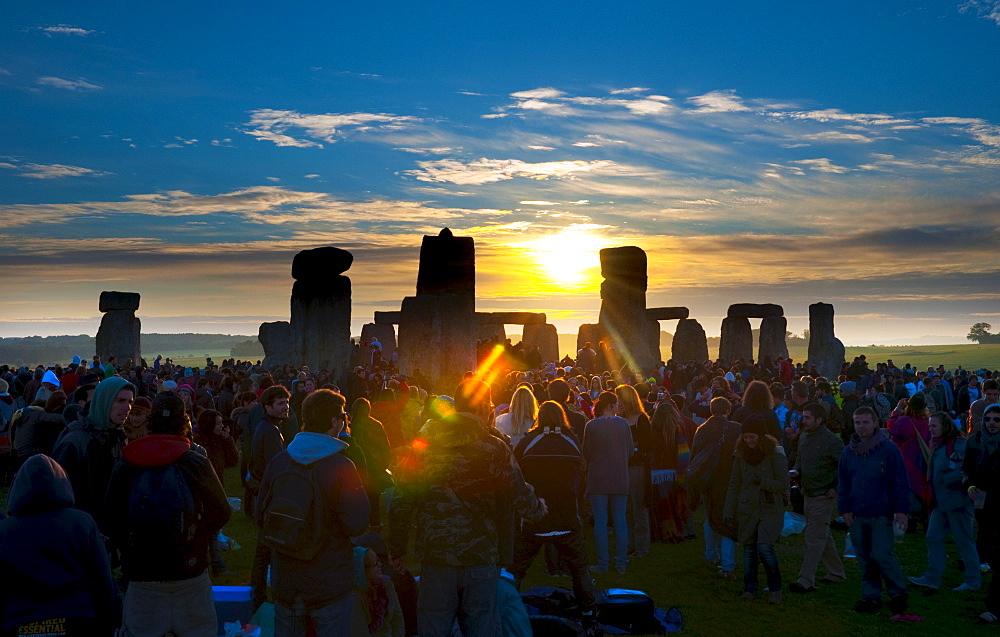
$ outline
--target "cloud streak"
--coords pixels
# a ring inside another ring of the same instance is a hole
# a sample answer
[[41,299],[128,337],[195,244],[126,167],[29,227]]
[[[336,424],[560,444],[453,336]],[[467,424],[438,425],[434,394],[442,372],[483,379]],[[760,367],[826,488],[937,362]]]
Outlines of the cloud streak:
[[[323,148],[323,142],[331,144],[341,141],[349,135],[397,131],[420,122],[421,118],[385,113],[339,113],[311,114],[288,110],[260,109],[251,112],[251,117],[243,132],[262,141],[269,141],[278,146],[306,148],[314,147]],[[300,130],[298,137],[289,133]]]
[[76,80],[69,80],[52,76],[43,76],[36,79],[36,85],[61,89],[76,92],[98,91],[103,89],[102,86],[89,82],[83,78],[79,78]]

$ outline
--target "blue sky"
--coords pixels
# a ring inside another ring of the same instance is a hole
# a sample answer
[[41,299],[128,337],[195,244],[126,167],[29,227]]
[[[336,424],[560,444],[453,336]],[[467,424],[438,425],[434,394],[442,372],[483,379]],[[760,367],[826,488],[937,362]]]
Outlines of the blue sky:
[[102,289],[140,291],[145,331],[254,333],[260,321],[287,319],[291,257],[300,249],[333,244],[354,252],[354,329],[414,292],[420,237],[446,227],[477,238],[479,310],[544,310],[563,332],[595,319],[599,306],[596,250],[612,245],[641,245],[650,256],[648,305],[687,305],[712,335],[731,302],[781,302],[794,332],[807,328],[807,304],[821,300],[836,304],[838,335],[851,344],[914,342],[927,334],[961,341],[973,321],[1000,322],[1000,86],[1000,1],[916,2],[891,0],[877,3],[452,3],[284,4],[188,3],[123,8],[119,3],[37,2],[8,7],[0,32],[0,204],[4,292],[0,300],[0,336],[96,332],[97,298]]

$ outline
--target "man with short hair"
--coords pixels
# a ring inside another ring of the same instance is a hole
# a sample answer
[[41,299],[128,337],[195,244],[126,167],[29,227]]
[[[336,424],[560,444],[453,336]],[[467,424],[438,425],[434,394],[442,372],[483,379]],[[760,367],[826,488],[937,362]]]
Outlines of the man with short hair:
[[289,473],[300,472],[316,482],[323,501],[311,501],[311,515],[320,514],[324,521],[322,538],[316,538],[308,559],[273,545],[271,585],[275,601],[275,637],[290,637],[306,634],[308,625],[314,625],[317,636],[346,637],[350,634],[353,578],[351,536],[363,534],[370,516],[369,502],[356,467],[343,453],[349,444],[337,437],[347,427],[343,396],[326,389],[313,392],[302,403],[302,426],[286,448],[271,459],[264,474],[255,506],[256,522],[263,530],[265,539],[273,531],[280,531],[280,524],[273,524],[282,517],[276,505],[279,499],[291,496],[284,490],[297,483],[288,479]]
[[808,593],[816,590],[815,577],[818,564],[822,561],[827,573],[822,582],[842,582],[846,575],[829,527],[837,499],[838,464],[843,450],[843,440],[826,426],[826,409],[815,402],[804,406],[802,413],[802,427],[794,469],[799,479],[804,500],[804,513],[806,524],[804,533],[805,553],[797,580],[789,585],[789,590],[796,593]]
[[859,407],[853,413],[855,434],[849,445],[843,449],[839,462],[838,507],[848,528],[862,575],[862,599],[855,605],[855,611],[861,613],[877,613],[882,607],[881,593],[883,578],[890,598],[889,608],[894,615],[905,613],[908,607],[907,582],[894,551],[894,525],[905,531],[908,523],[909,499],[909,485],[901,453],[884,430],[878,427],[876,413],[869,407]]
[[581,349],[579,349],[577,353],[576,364],[584,373],[593,373],[594,371],[597,355],[596,351],[592,348],[591,342],[587,341]]
[[157,637],[168,634],[202,637],[212,637],[217,634],[217,621],[210,578],[207,571],[210,542],[229,519],[231,511],[225,492],[208,458],[193,449],[189,440],[190,424],[180,397],[176,393],[164,392],[154,397],[149,424],[150,433],[125,446],[110,482],[104,506],[107,533],[121,551],[123,571],[129,582],[124,604],[123,620],[124,634],[136,637]]
[[703,450],[707,451],[715,445],[722,444],[717,465],[710,468],[711,474],[709,486],[702,492],[706,518],[703,527],[705,547],[704,554],[706,560],[719,566],[719,575],[726,579],[734,578],[736,545],[733,539],[722,535],[724,524],[724,510],[736,444],[741,435],[741,424],[728,420],[728,415],[731,409],[731,402],[723,397],[717,397],[712,399],[709,405],[711,416],[700,425],[695,432],[689,457],[694,460]]
[[503,534],[511,535],[511,515],[537,522],[547,513],[545,504],[525,481],[508,445],[489,433],[488,426],[493,409],[490,386],[476,379],[467,379],[459,385],[454,400],[454,411],[425,425],[426,444],[416,445],[414,455],[401,465],[390,515],[387,542],[394,567],[404,568],[411,522],[414,518],[423,543],[419,603],[419,634],[426,637],[451,636],[456,617],[464,637],[493,637],[499,633],[500,623],[497,594],[498,563],[510,560]]
[[[242,435],[252,435],[245,485],[244,507],[248,516],[252,519],[256,519],[254,508],[258,495],[261,482],[271,459],[284,449],[285,443],[281,433],[281,422],[288,418],[290,393],[282,385],[271,385],[261,395],[260,401],[265,415],[256,425],[251,432],[246,432]],[[266,575],[271,556],[269,547],[262,542],[259,533],[251,571],[250,583],[253,590],[253,609],[255,610],[266,601]]]
[[578,439],[582,439],[587,419],[579,410],[573,401],[571,391],[568,383],[562,379],[555,379],[549,383],[546,389],[549,398],[561,406],[566,414],[571,430]]
[[973,402],[969,408],[969,433],[979,432],[982,427],[983,415],[985,410],[989,405],[996,404],[1000,399],[1000,383],[995,379],[986,379],[982,384],[982,397]]
[[116,460],[120,456],[126,437],[123,428],[135,396],[135,386],[120,377],[112,376],[98,384],[91,400],[88,415],[70,424],[60,436],[53,449],[52,456],[65,470],[73,487],[76,508],[85,511],[101,521],[99,515]]

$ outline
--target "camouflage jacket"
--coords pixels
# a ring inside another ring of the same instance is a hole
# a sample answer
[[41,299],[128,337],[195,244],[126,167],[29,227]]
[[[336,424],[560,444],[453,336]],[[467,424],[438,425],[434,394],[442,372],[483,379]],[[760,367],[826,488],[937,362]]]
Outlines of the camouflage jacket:
[[510,448],[503,442],[490,434],[484,424],[471,414],[457,414],[429,423],[425,431],[427,439],[414,441],[412,454],[404,458],[395,469],[397,484],[390,510],[387,543],[390,555],[406,555],[411,525],[415,524],[417,532],[416,547],[420,559],[434,565],[457,567],[496,564],[502,559],[500,547],[510,533],[509,527],[516,516],[536,521],[543,517],[543,509],[531,486],[525,482]]

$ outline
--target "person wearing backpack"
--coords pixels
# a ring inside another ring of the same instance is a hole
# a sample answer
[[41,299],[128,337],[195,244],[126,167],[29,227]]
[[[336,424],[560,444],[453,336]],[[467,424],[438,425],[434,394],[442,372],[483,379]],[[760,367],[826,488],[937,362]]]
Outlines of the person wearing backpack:
[[345,399],[331,390],[316,390],[303,401],[302,428],[286,448],[271,459],[264,474],[255,506],[255,520],[261,529],[259,541],[271,550],[271,584],[275,606],[275,637],[305,636],[309,624],[314,626],[317,637],[350,635],[353,579],[353,549],[349,537],[360,535],[367,527],[370,510],[369,501],[357,469],[343,453],[349,444],[337,437],[346,426]]
[[104,505],[106,532],[120,552],[123,572],[129,584],[125,597],[123,616],[124,633],[132,637],[159,637],[169,632],[187,637],[214,637],[218,627],[208,569],[210,541],[229,519],[231,510],[222,486],[208,458],[192,449],[188,436],[191,426],[182,401],[174,392],[162,392],[154,398],[149,423],[150,433],[126,446],[112,476]]
[[688,480],[695,496],[702,495],[705,506],[706,519],[703,527],[705,544],[704,557],[711,563],[719,565],[719,576],[728,579],[734,578],[736,545],[733,539],[722,534],[725,527],[723,515],[733,461],[733,454],[741,432],[741,424],[728,420],[731,404],[725,397],[715,397],[710,404],[711,416],[696,430],[691,449],[691,461],[688,468]]

